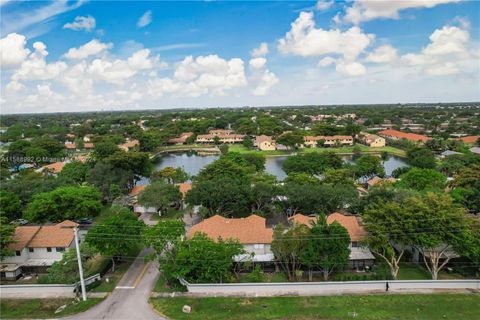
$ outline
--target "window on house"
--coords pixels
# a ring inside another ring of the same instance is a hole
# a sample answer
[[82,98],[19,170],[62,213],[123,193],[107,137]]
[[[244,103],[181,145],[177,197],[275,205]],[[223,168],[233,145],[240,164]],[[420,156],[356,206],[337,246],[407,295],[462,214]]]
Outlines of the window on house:
[[51,247],[47,247],[47,252],[52,252],[52,248]]
[[56,247],[56,251],[59,252],[64,252],[65,250],[65,248],[63,247]]
[[16,256],[21,256],[21,251],[17,251],[15,252]]
[[351,246],[354,247],[359,247],[359,246],[358,242],[352,241]]
[[264,249],[264,245],[262,244],[255,244],[254,247],[254,249]]
[[34,248],[29,248],[29,252],[32,252],[30,253],[34,252]]

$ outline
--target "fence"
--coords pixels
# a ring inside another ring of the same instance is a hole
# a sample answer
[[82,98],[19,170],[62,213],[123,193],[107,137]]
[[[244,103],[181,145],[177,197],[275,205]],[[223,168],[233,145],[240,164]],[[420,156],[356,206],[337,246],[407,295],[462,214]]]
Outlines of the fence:
[[[79,283],[73,284],[36,284],[14,285],[0,285],[0,298],[4,299],[7,298],[43,298],[66,297],[76,297],[76,289],[79,288]],[[87,285],[101,279],[100,274],[96,274],[85,279],[85,284]]]
[[405,280],[383,281],[357,281],[335,282],[308,282],[286,283],[237,283],[215,284],[191,284],[181,278],[180,282],[187,287],[189,293],[216,296],[270,296],[293,295],[319,295],[353,293],[375,293],[386,292],[388,287],[388,292],[426,292],[436,290],[480,290],[480,280]]

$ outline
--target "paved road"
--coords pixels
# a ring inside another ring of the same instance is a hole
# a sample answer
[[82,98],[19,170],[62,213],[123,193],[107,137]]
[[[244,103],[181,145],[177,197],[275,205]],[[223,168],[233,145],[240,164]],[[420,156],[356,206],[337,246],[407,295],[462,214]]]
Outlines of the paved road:
[[159,276],[158,266],[158,262],[153,262],[144,264],[144,256],[149,253],[149,249],[145,249],[140,254],[119,282],[113,292],[100,304],[80,314],[62,319],[78,320],[83,319],[95,320],[99,319],[118,320],[141,320],[146,319],[159,320],[164,319],[154,312],[148,303],[149,296]]

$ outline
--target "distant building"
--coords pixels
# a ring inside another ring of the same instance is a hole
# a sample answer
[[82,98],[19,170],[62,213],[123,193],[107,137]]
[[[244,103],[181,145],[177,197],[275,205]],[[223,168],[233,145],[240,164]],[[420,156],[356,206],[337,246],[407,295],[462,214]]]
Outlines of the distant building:
[[148,213],[156,213],[158,212],[158,208],[154,207],[145,207],[138,204],[138,197],[140,193],[144,190],[146,186],[142,185],[137,185],[132,188],[132,189],[129,194],[131,198],[131,202],[133,203],[133,208],[134,212],[139,214]]
[[304,146],[309,147],[315,147],[317,146],[319,141],[323,140],[324,142],[323,146],[333,146],[337,144],[344,145],[353,145],[354,141],[352,136],[335,135],[333,136],[305,136],[304,139]]
[[262,135],[255,137],[255,145],[259,150],[264,151],[269,151],[276,150],[276,144],[275,140],[273,140],[271,136]]
[[41,173],[47,173],[47,174],[56,176],[57,175],[60,173],[67,162],[56,162],[41,167],[34,171]]
[[462,142],[466,143],[473,144],[480,140],[480,136],[464,136],[466,137],[456,138],[452,138],[452,140],[464,141]]
[[401,131],[395,130],[384,130],[377,133],[389,139],[396,140],[406,139],[406,140],[414,142],[423,143],[427,141],[432,140],[432,138],[423,135],[411,133],[406,133]]
[[210,129],[209,134],[201,135],[197,135],[196,140],[197,143],[214,143],[215,141],[215,137],[219,137],[218,138],[221,143],[231,144],[232,143],[239,143],[243,142],[245,135],[239,134],[234,134],[232,130],[216,129],[215,130],[211,130]]
[[33,274],[46,273],[48,268],[55,262],[61,260],[65,251],[75,247],[74,238],[74,233],[72,229],[67,227],[79,226],[78,224],[68,220],[62,222],[54,225],[32,226],[19,226],[15,229],[14,238],[14,242],[9,245],[9,249],[13,251],[15,255],[4,258],[1,262],[0,271],[2,279],[16,280],[24,274]]
[[183,132],[185,133],[181,133],[178,137],[170,139],[167,143],[180,145],[182,144],[186,144],[188,138],[189,138],[195,133],[191,132]]
[[131,150],[140,145],[139,141],[137,140],[131,140],[119,145],[119,148],[127,152],[130,150]]
[[357,137],[360,142],[368,146],[373,147],[384,147],[386,143],[386,141],[384,138],[374,134],[372,134],[361,132]]
[[392,177],[386,178],[381,178],[377,176],[375,176],[366,182],[366,184],[369,189],[379,184],[389,183],[393,183],[397,181],[398,180]]

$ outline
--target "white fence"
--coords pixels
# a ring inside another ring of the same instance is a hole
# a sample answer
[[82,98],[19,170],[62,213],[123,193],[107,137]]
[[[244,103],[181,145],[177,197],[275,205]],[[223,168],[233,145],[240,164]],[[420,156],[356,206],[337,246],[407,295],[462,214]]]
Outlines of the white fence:
[[187,287],[189,293],[213,296],[270,296],[293,295],[319,295],[353,293],[374,293],[386,292],[388,287],[388,292],[426,292],[436,290],[452,290],[465,289],[480,290],[480,280],[406,280],[384,281],[357,281],[335,282],[307,282],[285,283],[236,283],[214,284],[191,284],[182,279],[181,283]]
[[[69,285],[67,284],[35,284],[13,285],[0,285],[0,298],[4,299],[9,298],[43,298],[66,297],[76,297],[75,289],[79,287],[79,283]],[[101,279],[100,274],[96,274],[85,279],[86,286],[87,285]]]

